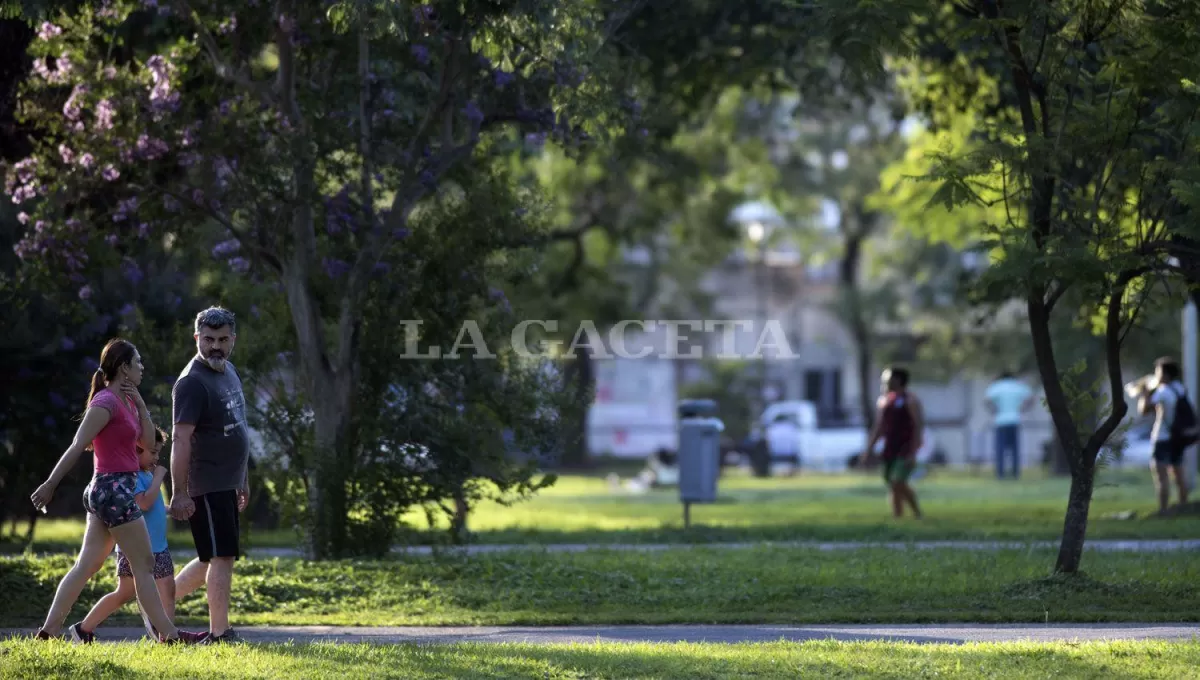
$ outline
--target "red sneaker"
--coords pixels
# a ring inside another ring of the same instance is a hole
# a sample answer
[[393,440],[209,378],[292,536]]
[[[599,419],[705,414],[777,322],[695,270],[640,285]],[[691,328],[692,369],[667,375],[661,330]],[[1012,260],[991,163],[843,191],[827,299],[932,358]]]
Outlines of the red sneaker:
[[191,645],[196,644],[202,644],[208,637],[208,632],[194,632],[178,630],[178,637],[174,638],[167,638],[160,636],[160,642],[164,644],[177,644],[179,643]]

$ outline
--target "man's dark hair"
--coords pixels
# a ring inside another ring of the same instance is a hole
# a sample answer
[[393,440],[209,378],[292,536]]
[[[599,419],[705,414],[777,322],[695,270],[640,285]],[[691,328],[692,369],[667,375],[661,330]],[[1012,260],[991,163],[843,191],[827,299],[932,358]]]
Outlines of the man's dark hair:
[[195,322],[195,331],[198,335],[202,328],[217,329],[227,326],[230,328],[231,333],[236,334],[236,322],[235,315],[227,309],[218,306],[214,306],[200,312],[197,316]]
[[910,379],[910,373],[906,368],[895,366],[888,368],[891,375],[891,377],[898,381],[902,387],[907,387]]
[[1177,360],[1171,357],[1161,357],[1155,361],[1155,367],[1161,370],[1163,376],[1169,380],[1179,380],[1182,376],[1181,368]]

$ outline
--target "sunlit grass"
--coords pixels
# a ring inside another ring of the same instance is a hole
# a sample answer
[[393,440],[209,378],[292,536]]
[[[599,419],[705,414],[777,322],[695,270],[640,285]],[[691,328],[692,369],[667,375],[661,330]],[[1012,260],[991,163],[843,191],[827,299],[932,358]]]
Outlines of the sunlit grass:
[[[722,541],[865,541],[966,539],[1020,541],[1056,539],[1061,533],[1069,480],[1032,474],[1019,481],[997,481],[989,475],[938,470],[915,483],[926,515],[922,521],[891,519],[883,484],[875,474],[805,475],[783,479],[757,479],[736,470],[720,480],[718,503],[693,506],[691,530],[683,530],[682,509],[676,490],[655,490],[640,495],[612,489],[602,475],[562,475],[556,484],[528,500],[509,505],[482,503],[473,511],[469,524],[475,543],[700,543]],[[1087,537],[1129,539],[1200,538],[1200,518],[1157,519],[1154,491],[1148,470],[1105,470],[1099,474]],[[33,550],[76,550],[83,533],[82,520],[39,521]],[[301,538],[292,529],[255,530],[244,537],[248,548],[299,546]],[[415,510],[405,519],[420,532],[405,535],[417,543],[445,542],[445,522],[429,531],[423,513]],[[171,547],[189,552],[193,544],[187,529],[171,531]],[[1135,519],[1116,519],[1114,514],[1135,510]]]
[[834,641],[752,644],[627,644],[605,643],[549,645],[508,644],[408,645],[288,645],[282,644],[229,647],[163,647],[147,643],[83,646],[29,641],[0,643],[0,678],[343,678],[690,678],[1028,678],[1181,678],[1196,677],[1200,658],[1200,643],[1130,642],[968,644],[964,645]]
[[[1200,564],[1191,553],[1087,553],[1083,560],[1084,576],[1053,577],[1054,550],[963,551],[950,549],[900,551],[881,548],[826,552],[803,548],[760,547],[734,550],[697,547],[650,552],[597,550],[584,553],[548,553],[536,550],[471,556],[454,555],[313,563],[292,559],[239,561],[231,600],[234,624],[327,625],[444,625],[674,623],[850,623],[1140,621],[1200,621]],[[72,562],[67,555],[0,558],[0,626],[32,626],[44,616],[58,582]],[[89,606],[114,586],[112,560],[85,588],[70,621],[80,620]],[[205,620],[207,613],[203,591],[179,602],[179,615],[186,620]],[[132,605],[123,612],[126,621],[138,621]]]

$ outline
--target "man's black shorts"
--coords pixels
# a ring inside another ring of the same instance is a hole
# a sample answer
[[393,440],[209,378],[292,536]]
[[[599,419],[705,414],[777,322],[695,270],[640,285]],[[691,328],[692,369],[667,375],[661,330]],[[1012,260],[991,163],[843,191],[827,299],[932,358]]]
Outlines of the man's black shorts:
[[239,542],[239,518],[237,494],[236,490],[227,490],[193,497],[196,509],[190,520],[190,525],[199,560],[206,563],[214,557],[231,557],[236,559],[240,557]]
[[1182,464],[1184,453],[1184,447],[1180,446],[1175,442],[1169,441],[1157,441],[1154,446],[1153,453],[1153,459],[1156,464],[1161,465],[1178,466]]

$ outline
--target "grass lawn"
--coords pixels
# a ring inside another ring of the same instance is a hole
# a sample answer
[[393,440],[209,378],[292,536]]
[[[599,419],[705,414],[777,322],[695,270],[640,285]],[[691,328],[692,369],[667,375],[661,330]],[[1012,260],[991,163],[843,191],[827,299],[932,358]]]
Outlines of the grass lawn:
[[[528,551],[473,556],[409,557],[393,560],[310,563],[294,559],[240,561],[231,599],[234,625],[265,624],[320,625],[437,625],[686,623],[1147,622],[1200,621],[1200,564],[1191,553],[1091,553],[1085,556],[1086,577],[1051,577],[1052,550],[963,551],[867,549],[824,553],[804,548],[763,547],[740,550],[702,548],[644,552],[549,553]],[[44,557],[0,557],[0,627],[34,627],[44,615],[60,577],[70,567],[71,557],[59,555]],[[112,560],[86,589],[67,623],[79,620],[89,606],[113,586]],[[207,620],[202,591],[178,603],[183,621]],[[123,620],[138,625],[132,606]]]
[[[738,471],[720,480],[718,503],[692,507],[692,529],[683,531],[681,506],[675,490],[656,490],[641,496],[611,491],[603,477],[566,476],[531,500],[508,507],[496,505],[482,506],[471,516],[470,527],[480,543],[532,543],[703,542],[777,540],[818,540],[822,541],[936,539],[1026,540],[1057,539],[1061,533],[1069,480],[1034,473],[1017,482],[936,469],[931,475],[915,483],[926,517],[921,522],[892,520],[883,483],[876,474],[804,475],[788,479],[756,479]],[[1200,538],[1200,518],[1160,519],[1149,516],[1158,509],[1149,470],[1103,470],[1098,477],[1088,538],[1150,539],[1155,538]],[[1123,520],[1104,516],[1135,509],[1139,518]]]
[[[773,540],[865,541],[918,539],[1053,540],[1060,535],[1069,481],[1033,473],[1018,482],[1000,482],[989,476],[939,470],[915,483],[927,517],[921,521],[891,519],[882,482],[874,474],[804,475],[789,479],[756,479],[736,470],[721,480],[718,503],[692,507],[693,528],[683,531],[681,506],[675,490],[655,490],[641,496],[611,491],[602,476],[565,475],[533,499],[510,506],[483,504],[471,515],[470,526],[478,543],[690,543]],[[1156,504],[1149,471],[1104,470],[1098,477],[1088,538],[1152,539],[1157,538],[1200,538],[1200,517],[1163,519],[1152,517]],[[33,545],[34,551],[77,551],[83,529],[82,520],[39,521]],[[299,536],[290,529],[251,532],[244,543],[251,547],[299,546]],[[192,537],[185,531],[171,531],[170,544],[186,552],[192,551]],[[446,536],[441,531],[418,534],[418,542],[441,542]],[[1139,517],[1130,520],[1105,517],[1134,509]],[[415,526],[425,526],[415,512],[409,519]]]
[[454,645],[450,646],[380,645],[272,645],[213,648],[161,647],[146,643],[83,647],[56,642],[0,642],[0,678],[211,678],[346,678],[350,677],[441,678],[721,678],[744,677],[769,678],[1019,678],[1042,677],[1069,678],[1195,678],[1200,660],[1200,643],[1126,642],[1070,644],[1007,643],[1003,644],[933,645],[871,642],[867,643],[819,642],[723,645],[705,644]]

